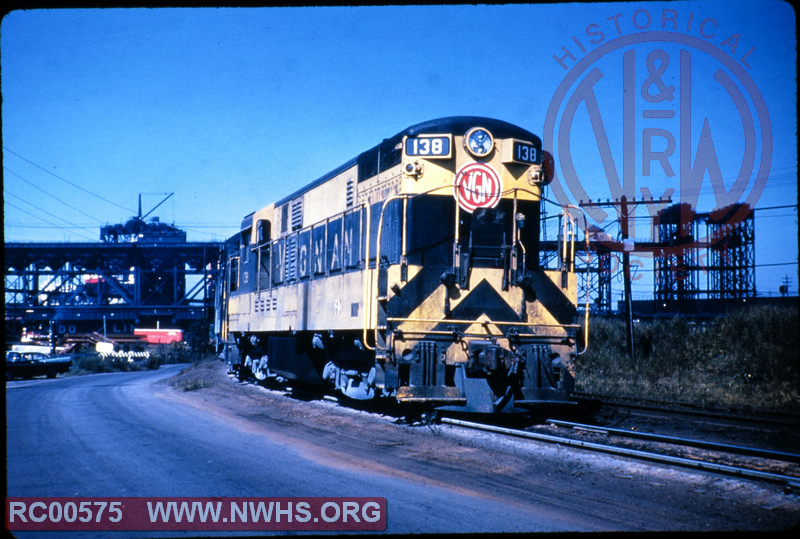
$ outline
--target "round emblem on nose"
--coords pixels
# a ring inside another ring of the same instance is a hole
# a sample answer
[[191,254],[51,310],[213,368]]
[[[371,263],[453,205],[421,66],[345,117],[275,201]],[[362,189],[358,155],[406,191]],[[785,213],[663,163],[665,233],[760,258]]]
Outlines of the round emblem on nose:
[[489,165],[482,163],[470,163],[460,168],[454,179],[454,195],[462,209],[470,213],[479,208],[493,208],[499,203],[502,187],[502,183],[496,170]]

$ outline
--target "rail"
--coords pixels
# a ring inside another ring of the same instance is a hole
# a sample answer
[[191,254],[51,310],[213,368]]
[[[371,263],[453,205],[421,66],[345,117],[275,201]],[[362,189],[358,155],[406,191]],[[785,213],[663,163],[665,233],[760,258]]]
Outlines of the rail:
[[650,441],[676,444],[684,446],[725,452],[791,462],[800,463],[800,454],[781,452],[741,446],[732,445],[693,439],[680,438],[636,431],[609,428],[551,419],[544,421],[555,426],[603,433],[616,436],[640,439]]
[[550,443],[556,443],[562,446],[569,446],[599,452],[665,464],[712,472],[749,479],[759,480],[781,485],[794,489],[800,488],[800,478],[710,462],[689,459],[596,443],[562,437],[524,431],[449,418],[442,418],[440,422],[450,425]]

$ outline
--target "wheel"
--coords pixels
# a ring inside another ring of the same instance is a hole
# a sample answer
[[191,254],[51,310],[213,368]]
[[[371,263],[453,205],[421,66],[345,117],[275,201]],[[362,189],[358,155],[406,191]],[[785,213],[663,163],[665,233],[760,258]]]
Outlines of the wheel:
[[269,376],[270,372],[268,368],[268,355],[264,355],[259,359],[254,359],[252,362],[251,367],[254,377],[259,381],[263,381]]

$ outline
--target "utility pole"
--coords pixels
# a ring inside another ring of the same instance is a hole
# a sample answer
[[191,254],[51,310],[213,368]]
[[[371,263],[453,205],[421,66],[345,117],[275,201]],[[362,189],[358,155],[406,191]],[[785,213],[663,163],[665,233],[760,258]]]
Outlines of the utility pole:
[[790,276],[786,275],[783,280],[783,282],[779,289],[780,294],[785,297],[788,296],[790,283],[789,277]]
[[624,194],[620,199],[620,210],[621,208],[620,221],[621,236],[623,247],[622,259],[623,264],[624,288],[626,319],[627,350],[633,366],[637,366],[635,357],[633,327],[632,308],[630,262],[630,252],[635,247],[627,242],[629,238],[628,233],[629,215],[627,198]]
[[602,202],[598,201],[579,202],[580,207],[591,206],[610,206],[619,207],[620,235],[623,247],[622,254],[626,330],[627,351],[632,364],[636,368],[632,311],[632,303],[630,257],[630,253],[635,250],[635,244],[629,240],[629,224],[631,213],[629,206],[635,206],[639,204],[653,204],[666,205],[672,200],[667,199],[632,201],[628,200],[627,196],[623,195],[619,200]]

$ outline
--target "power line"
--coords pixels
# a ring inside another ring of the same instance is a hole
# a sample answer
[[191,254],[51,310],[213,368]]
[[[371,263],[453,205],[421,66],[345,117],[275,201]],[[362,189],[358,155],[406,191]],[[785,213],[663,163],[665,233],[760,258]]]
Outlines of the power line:
[[61,200],[55,196],[31,182],[15,172],[4,166],[3,168],[8,172],[50,197],[83,215],[88,217],[102,224],[104,222],[95,217],[86,213],[79,209]]
[[[796,167],[788,167],[779,169],[771,170],[766,180],[763,176],[752,177],[746,186],[750,186],[751,183],[760,181],[767,182],[769,186],[796,184],[797,180],[797,171]],[[717,198],[712,183],[704,178],[701,182],[675,193],[676,197],[682,200],[687,198],[691,199],[697,197],[697,205],[703,204],[700,199]],[[726,176],[720,179],[723,185],[729,185],[733,181],[738,180],[738,176]]]
[[79,226],[71,222],[61,218],[54,214],[37,206],[25,199],[19,196],[4,190],[4,196],[11,196],[41,212],[57,219],[60,219],[70,225],[74,227],[78,228]]
[[783,263],[778,263],[760,264],[756,264],[755,267],[762,267],[783,266],[797,266],[799,262],[785,262]]
[[753,207],[753,211],[761,211],[766,210],[783,209],[792,208],[796,208],[799,206],[796,204],[794,205],[784,205],[767,207],[759,208],[758,207],[754,208]]
[[136,213],[135,211],[120,205],[97,194],[78,185],[55,174],[34,162],[9,149],[8,147],[3,146],[3,150],[6,151],[52,176],[64,182],[105,202],[132,213]]
[[65,230],[70,229],[77,229],[88,230],[97,229],[96,225],[78,225],[76,224],[67,226],[61,225],[61,226],[45,224],[10,223],[4,223],[5,228],[16,228],[39,229],[45,229],[60,228]]
[[[4,203],[9,206],[14,208],[30,216],[43,221],[49,224],[58,229],[66,230],[64,227],[50,221],[39,216],[33,214],[24,209],[9,202],[5,199]],[[94,241],[96,239],[74,231],[75,234]],[[44,212],[50,215],[52,215],[47,212]],[[44,211],[43,209],[39,211]],[[59,217],[53,216],[57,218]]]

